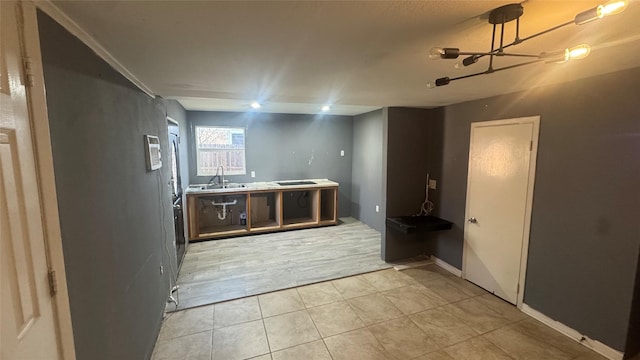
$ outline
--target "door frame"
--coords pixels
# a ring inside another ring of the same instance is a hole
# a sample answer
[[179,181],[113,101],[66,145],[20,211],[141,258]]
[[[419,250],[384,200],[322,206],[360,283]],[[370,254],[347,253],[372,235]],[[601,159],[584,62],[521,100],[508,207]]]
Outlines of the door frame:
[[41,202],[46,256],[49,270],[55,271],[57,287],[57,292],[52,298],[54,306],[54,314],[56,322],[58,342],[61,348],[62,358],[70,360],[75,359],[75,349],[66,277],[56,189],[55,184],[55,175],[46,98],[42,60],[36,10],[36,4],[31,0],[17,0],[22,8],[22,17],[16,15],[18,22],[22,27],[21,41],[23,45],[23,56],[31,60],[31,70],[30,74],[33,80],[32,86],[26,86],[26,94],[30,116],[36,166],[36,173]]
[[469,176],[471,169],[471,155],[473,148],[473,130],[477,128],[504,125],[533,124],[532,135],[532,141],[528,177],[527,191],[522,245],[520,257],[519,286],[516,305],[519,310],[523,304],[525,285],[531,222],[533,198],[539,138],[540,116],[525,117],[497,120],[472,122],[470,129],[469,152],[467,178],[467,185],[465,205],[464,234],[462,268],[462,277],[466,279],[466,259],[468,252],[468,238],[469,224],[467,220],[469,213],[470,181]]
[[[177,257],[177,269],[175,282],[177,278],[178,275],[189,245],[189,239],[187,229],[184,225],[188,223],[187,213],[185,205],[186,203],[186,198],[185,189],[182,184],[182,178],[181,181],[181,192],[180,194],[182,207],[183,217],[182,215],[183,225],[183,235],[185,243],[184,244],[184,252],[181,259]],[[167,122],[174,125],[178,128],[178,132],[179,146],[182,141],[180,137],[180,125],[178,121],[169,116],[166,116]],[[181,170],[180,164],[180,160],[178,157],[177,161],[178,167],[178,176],[180,176]],[[177,239],[176,239],[175,247],[176,251],[178,247]],[[168,145],[171,146],[171,144]]]
[[[178,128],[178,132],[177,137],[178,135],[179,142],[181,142],[180,135],[180,125],[178,121],[169,116],[166,116],[167,123],[171,123],[174,125]],[[181,179],[181,176],[180,159],[177,159],[177,165],[178,163],[177,169],[178,175]],[[184,195],[184,188],[182,188],[182,183],[180,183],[181,191],[180,196]],[[171,135],[171,133],[168,134]],[[178,146],[180,145],[179,143]]]

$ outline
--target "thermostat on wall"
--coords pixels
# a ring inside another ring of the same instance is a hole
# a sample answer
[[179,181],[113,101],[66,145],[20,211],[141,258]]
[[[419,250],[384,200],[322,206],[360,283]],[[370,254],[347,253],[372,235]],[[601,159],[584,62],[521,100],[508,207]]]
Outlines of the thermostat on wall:
[[148,135],[144,135],[145,145],[146,164],[148,170],[155,170],[161,168],[162,164],[161,157],[161,152],[159,138],[156,136]]

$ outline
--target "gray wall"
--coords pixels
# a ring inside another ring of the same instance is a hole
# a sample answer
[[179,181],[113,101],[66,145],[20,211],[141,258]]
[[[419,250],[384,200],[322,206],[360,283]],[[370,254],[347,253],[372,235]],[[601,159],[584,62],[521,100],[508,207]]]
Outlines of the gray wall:
[[[162,99],[152,99],[137,89],[100,59],[77,39],[44,14],[38,13],[57,193],[73,329],[77,359],[136,360],[149,358],[159,329],[170,284],[171,263],[175,266],[175,250],[171,245],[174,239],[170,199],[168,165],[153,173],[146,170],[143,141],[143,134],[159,135],[164,155],[168,153],[166,107]],[[161,263],[165,266],[164,276],[160,274]]]
[[629,358],[640,353],[640,251],[638,257],[638,266],[636,271],[635,288],[632,304],[632,309],[630,317],[625,355],[625,358]]
[[[442,121],[439,117],[441,111],[436,109],[396,108],[392,107],[388,109],[387,140],[388,138],[387,154],[386,213],[388,217],[407,216],[419,213],[425,197],[426,176],[428,172],[430,177],[437,180],[440,174],[441,142],[442,137],[441,130]],[[416,256],[431,251],[431,243],[432,233],[424,233],[408,235],[400,233],[387,228],[383,239],[384,243],[382,257],[385,261],[392,261]],[[430,201],[437,203],[435,190],[430,190]]]
[[180,166],[180,173],[183,189],[186,189],[189,183],[189,153],[188,138],[189,128],[187,120],[187,113],[180,103],[175,100],[166,100],[167,115],[177,122],[179,127],[180,147],[179,145],[180,159],[179,158]]
[[[196,125],[210,125],[244,127],[246,131],[246,154],[247,174],[243,176],[224,176],[232,182],[244,182],[320,178],[327,178],[339,183],[338,213],[340,217],[350,216],[352,152],[352,118],[348,116],[282,114],[273,114],[250,112],[241,113],[227,112],[207,112],[187,111],[189,126],[189,143],[194,144],[194,130]],[[211,177],[196,177],[195,152],[194,147],[190,145],[190,183],[206,183]],[[249,177],[252,170],[256,172],[256,178]],[[345,150],[345,156],[340,156],[340,150]]]
[[[386,198],[384,194],[386,186],[386,137],[385,133],[386,109],[382,109],[353,117],[353,154],[351,204],[352,216],[379,231],[383,232],[386,207]],[[375,205],[380,205],[380,213],[375,212]]]
[[542,87],[519,93],[449,106],[445,108],[444,123],[443,168],[439,183],[440,207],[436,214],[456,223],[456,231],[442,233],[438,240],[435,255],[457,267],[461,267],[470,122],[540,115],[541,124],[532,217],[525,297],[525,302],[536,310],[618,350],[624,350],[628,327],[640,244],[640,192],[637,187],[640,182],[640,109],[636,102],[640,91],[640,67],[560,85]]

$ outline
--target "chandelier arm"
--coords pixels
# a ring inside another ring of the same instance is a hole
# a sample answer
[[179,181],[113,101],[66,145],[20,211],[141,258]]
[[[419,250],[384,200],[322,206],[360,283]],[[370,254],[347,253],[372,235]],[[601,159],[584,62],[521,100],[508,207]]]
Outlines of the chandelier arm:
[[541,58],[539,54],[528,54],[510,53],[502,53],[498,55],[495,56],[503,56],[520,57],[537,58]]
[[453,78],[450,78],[449,81],[464,79],[481,75],[485,75],[491,73],[488,71],[482,71],[484,72],[480,72],[472,74],[461,76]]
[[[503,50],[510,47],[521,43],[539,36],[543,35],[561,28],[574,23],[574,21],[572,20],[567,22],[553,27],[537,33],[531,35],[521,39],[518,38],[513,42],[502,47]],[[491,52],[484,54],[471,54],[472,56],[476,56],[476,60],[482,57],[487,56],[493,56],[500,49],[493,49],[493,40],[492,38],[492,43]],[[494,23],[494,37],[495,35],[495,25]],[[460,53],[464,56],[465,54]]]
[[539,59],[531,61],[530,61],[503,67],[502,68],[494,69],[489,69],[485,71],[476,73],[448,79],[448,83],[449,82],[456,80],[464,79],[481,75],[484,75],[501,71],[533,64],[542,62],[545,60],[543,59]]
[[496,69],[493,69],[493,72],[497,72],[514,68],[520,67],[537,63],[543,62],[546,60],[544,59],[538,59],[536,60],[530,61],[516,64]]
[[460,51],[458,55],[464,55],[480,57],[485,56],[507,56],[522,57],[526,57],[539,58],[540,56],[541,55],[535,54],[531,54],[509,53],[500,53],[498,54],[494,53],[472,52],[464,52]]

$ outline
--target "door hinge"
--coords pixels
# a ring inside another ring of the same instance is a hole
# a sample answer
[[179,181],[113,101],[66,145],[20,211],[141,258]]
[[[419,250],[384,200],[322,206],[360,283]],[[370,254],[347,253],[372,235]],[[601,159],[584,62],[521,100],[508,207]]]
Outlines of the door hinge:
[[54,270],[50,270],[48,273],[49,286],[50,290],[50,295],[53,296],[57,294],[57,288],[58,286],[56,277],[56,273]]
[[30,57],[24,57],[23,60],[24,83],[23,85],[27,87],[33,87],[35,83],[33,69],[33,63]]
[[517,290],[516,293],[519,294],[520,290],[520,285],[518,282],[517,286]]
[[533,142],[531,139],[530,144],[530,151],[534,150],[533,149]]

